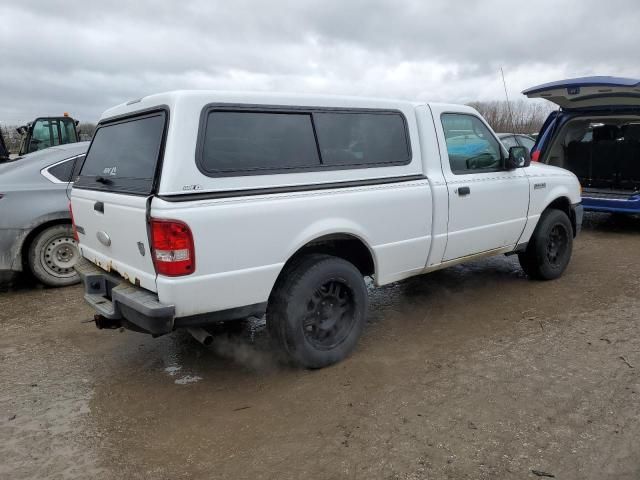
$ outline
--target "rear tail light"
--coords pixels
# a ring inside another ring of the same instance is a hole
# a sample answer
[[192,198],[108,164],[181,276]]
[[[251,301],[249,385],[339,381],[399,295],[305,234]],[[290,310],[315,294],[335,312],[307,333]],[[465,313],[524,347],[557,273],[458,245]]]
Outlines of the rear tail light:
[[535,150],[531,155],[531,160],[538,163],[540,155],[540,150]]
[[71,202],[69,202],[69,209],[71,220],[72,226],[73,236],[77,243],[78,241],[79,243],[79,238],[78,234],[73,215],[72,206]]
[[192,234],[190,228],[183,222],[172,220],[151,219],[151,246],[155,267],[158,274],[169,276],[176,276],[189,275],[195,271],[195,252]]

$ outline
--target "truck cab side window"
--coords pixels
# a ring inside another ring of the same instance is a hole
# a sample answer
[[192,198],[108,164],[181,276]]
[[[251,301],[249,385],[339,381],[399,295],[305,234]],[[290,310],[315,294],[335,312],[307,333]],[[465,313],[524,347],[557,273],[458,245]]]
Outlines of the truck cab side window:
[[441,119],[443,127],[451,169],[454,174],[468,174],[502,170],[502,155],[499,143],[482,121],[473,115],[465,114],[443,114]]

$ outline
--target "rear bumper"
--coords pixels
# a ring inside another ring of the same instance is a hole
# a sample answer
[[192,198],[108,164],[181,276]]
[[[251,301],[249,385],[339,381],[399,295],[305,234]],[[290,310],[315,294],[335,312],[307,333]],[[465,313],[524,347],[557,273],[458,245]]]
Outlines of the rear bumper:
[[100,269],[85,259],[81,259],[74,267],[80,276],[85,288],[84,298],[96,311],[100,315],[110,320],[120,320],[126,326],[132,329],[157,336],[171,332],[174,328],[175,310],[174,305],[165,305],[159,302],[158,298],[154,293],[131,284],[117,276]]
[[119,276],[106,272],[87,260],[82,258],[74,267],[79,274],[85,290],[84,298],[86,302],[96,310],[97,314],[109,320],[118,321],[124,326],[129,329],[158,336],[168,333],[178,328],[199,327],[205,327],[220,322],[243,319],[253,316],[260,317],[266,312],[266,302],[190,316],[177,318],[175,306],[161,303],[155,293],[133,285]]

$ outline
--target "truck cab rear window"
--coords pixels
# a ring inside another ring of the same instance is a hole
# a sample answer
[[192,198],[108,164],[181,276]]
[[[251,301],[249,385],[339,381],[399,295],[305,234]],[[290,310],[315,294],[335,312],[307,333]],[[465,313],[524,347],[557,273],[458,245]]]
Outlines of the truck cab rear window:
[[166,117],[163,111],[153,114],[131,118],[101,126],[97,129],[75,186],[125,193],[148,194],[152,191],[155,173],[161,150]]
[[204,174],[211,176],[229,176],[329,169],[356,168],[410,163],[411,156],[404,118],[398,112],[344,112],[326,111],[280,112],[232,111],[213,109],[206,113],[204,128],[200,140],[198,163]]

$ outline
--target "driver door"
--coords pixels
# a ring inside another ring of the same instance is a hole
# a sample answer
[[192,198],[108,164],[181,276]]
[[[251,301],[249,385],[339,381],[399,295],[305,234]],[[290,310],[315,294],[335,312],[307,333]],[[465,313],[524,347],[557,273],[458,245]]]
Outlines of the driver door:
[[481,118],[471,113],[450,113],[443,111],[434,113],[440,146],[446,145],[446,151],[441,153],[443,174],[447,183],[449,202],[448,238],[443,261],[451,260],[516,244],[526,224],[529,202],[529,181],[523,168],[505,171],[503,158],[506,154],[495,136]]

